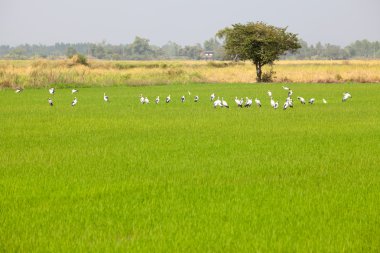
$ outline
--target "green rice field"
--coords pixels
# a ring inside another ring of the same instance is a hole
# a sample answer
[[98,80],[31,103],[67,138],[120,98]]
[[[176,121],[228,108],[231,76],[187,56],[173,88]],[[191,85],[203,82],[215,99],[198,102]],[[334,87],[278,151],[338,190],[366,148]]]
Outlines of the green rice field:
[[[103,87],[83,88],[73,95],[70,89],[57,88],[55,95],[50,95],[47,89],[26,89],[17,95],[12,89],[0,89],[0,252],[263,252],[380,252],[380,84],[348,84],[288,84],[294,91],[293,97],[317,98],[314,105],[302,105],[295,99],[294,108],[282,109],[287,93],[279,84],[199,84],[132,87]],[[238,108],[233,101],[235,97],[261,98],[262,107]],[[210,96],[212,92],[229,102],[230,108],[213,108]],[[271,108],[267,93],[270,89],[281,107],[276,110]],[[150,104],[140,105],[139,94],[149,97]],[[342,95],[346,90],[352,94],[352,99],[342,103]],[[153,101],[158,94],[162,101],[157,106]],[[109,96],[110,104],[103,101],[103,92]],[[75,95],[79,103],[74,107],[70,105]],[[166,104],[165,97],[170,94],[173,102]],[[200,95],[199,103],[192,102],[194,95]],[[47,100],[53,98],[54,106],[50,107]],[[182,95],[186,96],[185,104],[179,101]],[[322,98],[328,100],[327,105],[321,102]]]

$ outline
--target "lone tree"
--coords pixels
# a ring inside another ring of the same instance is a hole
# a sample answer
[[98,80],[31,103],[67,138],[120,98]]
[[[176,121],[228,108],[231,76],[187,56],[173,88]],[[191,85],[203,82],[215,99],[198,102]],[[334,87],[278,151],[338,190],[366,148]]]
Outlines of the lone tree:
[[260,22],[251,22],[246,24],[235,24],[230,27],[224,28],[217,33],[218,37],[225,40],[225,48],[226,54],[240,60],[251,60],[256,67],[257,79],[258,83],[262,81],[262,67],[267,64],[273,64],[274,61],[279,59],[280,56],[288,51],[294,51],[301,47],[296,34],[286,32],[286,28],[280,28]]

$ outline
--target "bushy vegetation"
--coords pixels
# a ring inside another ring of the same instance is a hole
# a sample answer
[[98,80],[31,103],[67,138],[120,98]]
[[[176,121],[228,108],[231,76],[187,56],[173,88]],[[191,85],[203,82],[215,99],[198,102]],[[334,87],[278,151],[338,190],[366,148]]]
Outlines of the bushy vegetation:
[[[272,110],[266,92],[271,89],[275,98],[283,102],[287,94],[279,84],[254,85],[228,84],[215,85],[199,84],[141,87],[104,87],[80,89],[77,95],[79,103],[74,109],[70,106],[73,96],[70,89],[57,89],[53,99],[55,104],[51,108],[46,100],[50,95],[46,89],[25,89],[20,95],[9,89],[0,90],[0,250],[6,252],[262,252],[380,252],[380,197],[379,149],[380,137],[380,86],[375,84],[356,84],[290,84],[295,96],[314,97],[318,100],[314,106],[296,104],[293,110]],[[263,103],[263,108],[239,109],[232,104],[235,97],[259,97]],[[228,110],[213,109],[208,97],[214,92],[227,100],[232,107]],[[172,103],[141,105],[138,98],[141,93],[153,100],[158,94],[162,99],[171,93]],[[353,99],[343,104],[340,97],[344,91],[350,91]],[[187,94],[200,95],[200,101],[195,104]],[[110,98],[110,103],[105,103],[102,98],[104,91]],[[178,98],[185,94],[187,99],[183,105]],[[328,105],[321,104],[322,98],[327,98]]]
[[75,54],[70,57],[72,58],[70,58],[73,64],[78,64],[86,66],[88,65],[88,63],[87,59],[84,55],[80,54]]
[[269,67],[271,68],[267,71],[263,73],[262,78],[262,82],[264,82],[268,83],[273,82],[274,78],[275,80],[275,76],[276,72],[273,69],[273,67]]

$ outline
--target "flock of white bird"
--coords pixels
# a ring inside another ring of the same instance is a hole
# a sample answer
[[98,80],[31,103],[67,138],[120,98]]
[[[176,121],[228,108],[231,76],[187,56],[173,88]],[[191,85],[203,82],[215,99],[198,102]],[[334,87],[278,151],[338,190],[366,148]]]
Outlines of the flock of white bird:
[[[251,107],[254,101],[257,106],[261,108],[262,104],[261,101],[257,98],[254,99],[246,97],[244,102],[243,98],[239,99],[235,96],[235,102],[237,106],[241,108],[246,107]],[[210,101],[213,102],[213,107],[215,108],[220,107],[225,108],[229,108],[228,102],[224,100],[223,96],[220,101],[220,97],[216,97],[215,93],[210,94]],[[283,105],[283,109],[285,110],[290,107],[293,108],[293,98],[292,100],[293,91],[288,87],[282,86],[283,89],[287,91],[287,97]],[[275,109],[279,108],[279,102],[274,100],[271,91],[268,91],[267,93],[270,99],[270,105]],[[149,99],[141,94],[140,97],[140,104],[149,104]],[[346,102],[349,98],[353,98],[349,92],[345,92],[343,95],[342,102]],[[298,96],[297,98],[301,104],[306,104],[305,98]],[[308,102],[311,105],[315,103],[316,99],[311,97]],[[166,103],[170,103],[171,99],[171,95],[166,96]],[[155,102],[157,105],[160,101],[160,96],[156,96]],[[199,97],[197,94],[194,98],[194,102],[199,102]],[[181,98],[181,102],[184,103],[186,99],[184,95]],[[327,99],[323,98],[321,103],[327,104]],[[189,95],[192,95],[189,91]]]
[[[71,101],[71,106],[76,106],[78,102],[77,96],[76,98],[75,96],[72,102]],[[48,90],[51,95],[54,95],[55,93],[55,88],[51,88]],[[53,106],[54,104],[53,100],[50,98],[48,98],[48,102],[50,106]],[[79,91],[76,89],[72,89],[72,94],[76,93]],[[16,92],[17,93],[21,92],[22,91],[21,89],[17,89]],[[106,99],[106,97],[107,97],[107,101],[108,99],[109,98],[104,94],[104,99]]]
[[[261,108],[262,104],[258,98],[253,99],[246,96],[245,100],[241,98],[235,97],[235,102],[237,106],[241,108],[246,107],[251,107],[254,101],[257,106]],[[225,108],[229,108],[228,103],[223,98],[216,97],[215,93],[212,93],[210,97],[210,101],[213,102],[213,107],[215,108],[220,107]],[[283,86],[281,87],[287,91],[287,96],[285,101],[283,105],[283,111],[290,107],[293,108],[293,98],[292,100],[293,91],[289,87]],[[274,100],[271,90],[267,92],[270,99],[270,105],[275,109],[279,109],[279,102]],[[343,92],[342,102],[344,102],[353,97],[349,92]],[[140,104],[149,104],[149,97],[144,97],[141,93],[140,98]],[[298,95],[297,98],[301,104],[306,104],[306,99]],[[76,106],[78,102],[77,97],[74,97],[73,101],[71,102],[71,106]],[[315,104],[316,99],[311,97],[307,102],[311,105]],[[171,102],[171,95],[169,94],[165,100],[166,104]],[[103,99],[105,102],[109,102],[109,98],[104,92]],[[49,88],[49,93],[53,95],[55,94],[55,88]],[[54,105],[53,99],[48,98],[48,102],[50,106]],[[156,105],[160,103],[160,98],[158,95],[155,100]],[[199,102],[199,97],[197,94],[194,98],[194,102]],[[184,94],[180,99],[183,104],[186,98]],[[18,93],[22,92],[22,88],[19,88],[14,91]],[[321,103],[327,104],[327,99],[323,98]],[[76,93],[79,91],[76,89],[72,89],[72,94]],[[188,91],[190,97],[192,92]]]
[[[77,96],[76,98],[75,96],[72,102],[71,101],[71,106],[76,106],[78,102]],[[104,93],[103,98],[105,102],[109,102],[109,100],[108,96]],[[49,91],[50,94],[54,95],[55,93],[55,88],[50,88]],[[53,106],[53,100],[50,98],[48,98],[48,102],[50,106]],[[76,89],[72,89],[72,94],[76,93],[79,91]],[[16,91],[18,94],[17,90]]]

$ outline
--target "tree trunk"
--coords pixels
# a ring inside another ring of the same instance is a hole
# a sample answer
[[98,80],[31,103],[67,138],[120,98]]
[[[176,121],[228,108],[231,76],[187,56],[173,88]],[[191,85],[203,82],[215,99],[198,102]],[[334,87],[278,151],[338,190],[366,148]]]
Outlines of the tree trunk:
[[256,65],[257,81],[257,82],[261,82],[262,80],[262,67],[260,63],[253,63]]

